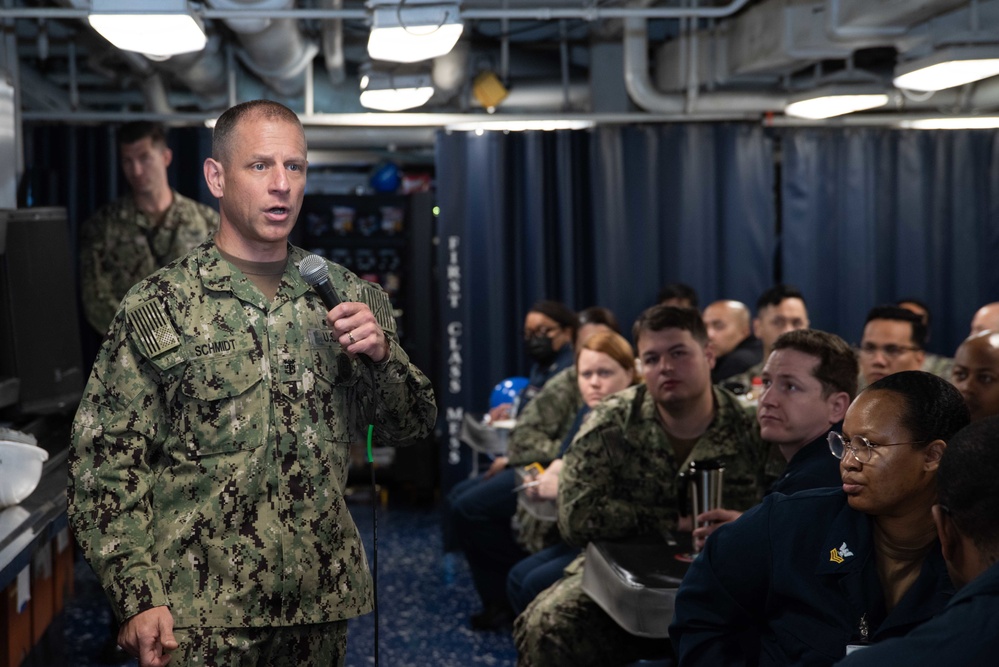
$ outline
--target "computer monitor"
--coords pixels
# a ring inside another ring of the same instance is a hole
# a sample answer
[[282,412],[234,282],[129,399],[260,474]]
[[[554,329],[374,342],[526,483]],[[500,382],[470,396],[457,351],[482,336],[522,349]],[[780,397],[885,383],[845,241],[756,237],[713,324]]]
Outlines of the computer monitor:
[[76,280],[66,213],[64,208],[30,208],[15,210],[0,210],[0,417],[13,420],[18,417],[74,412],[79,402],[85,382],[80,340]]

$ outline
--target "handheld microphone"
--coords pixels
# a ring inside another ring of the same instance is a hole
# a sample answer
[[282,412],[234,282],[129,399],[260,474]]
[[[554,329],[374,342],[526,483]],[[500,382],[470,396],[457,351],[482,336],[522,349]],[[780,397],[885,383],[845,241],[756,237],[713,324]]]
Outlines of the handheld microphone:
[[317,255],[309,255],[300,262],[299,269],[302,279],[313,288],[320,297],[329,311],[342,302],[335,292],[329,279],[329,272],[327,263],[323,258]]
[[[334,290],[329,278],[329,272],[327,263],[323,258],[317,255],[309,255],[301,261],[299,267],[300,275],[315,291],[319,295],[327,310],[331,310],[341,302]],[[370,367],[373,363],[368,354],[358,353],[358,357],[365,365]]]

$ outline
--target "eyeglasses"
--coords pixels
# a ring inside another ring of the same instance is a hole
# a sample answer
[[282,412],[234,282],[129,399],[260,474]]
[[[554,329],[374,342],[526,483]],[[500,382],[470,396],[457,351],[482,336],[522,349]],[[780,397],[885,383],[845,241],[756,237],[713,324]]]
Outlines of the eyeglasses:
[[888,344],[881,346],[874,343],[863,343],[859,349],[860,353],[865,355],[872,356],[876,354],[880,351],[887,357],[891,358],[895,358],[906,352],[920,350],[921,348],[917,346],[904,346],[893,344]]
[[871,461],[873,455],[873,451],[877,448],[894,446],[922,444],[928,441],[922,441],[891,443],[874,443],[862,436],[854,436],[847,442],[843,435],[832,430],[827,437],[829,448],[832,455],[838,459],[843,459],[846,449],[850,451],[856,460],[862,463],[867,463]]
[[523,334],[525,342],[526,341],[536,337],[551,337],[551,334],[557,331],[558,329],[554,327],[541,326],[533,330],[525,330]]

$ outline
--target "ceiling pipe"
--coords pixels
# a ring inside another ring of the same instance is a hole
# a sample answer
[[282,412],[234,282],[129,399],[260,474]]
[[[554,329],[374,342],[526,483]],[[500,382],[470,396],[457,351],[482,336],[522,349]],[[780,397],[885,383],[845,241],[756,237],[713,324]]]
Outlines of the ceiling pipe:
[[[629,96],[635,104],[647,111],[668,114],[685,114],[687,96],[683,94],[667,94],[657,90],[652,82],[649,70],[648,43],[646,19],[631,17],[624,20],[624,70],[625,86]],[[782,111],[786,103],[787,95],[780,93],[735,93],[716,92],[697,96],[692,105],[691,115],[711,114],[724,116],[730,113],[732,118],[743,118],[746,113],[762,113],[770,111]]]
[[[344,51],[343,18],[335,18],[322,21],[322,47],[326,71],[330,81],[335,87],[346,82],[346,65]],[[342,9],[343,0],[322,0],[320,7],[338,10]]]
[[226,25],[236,33],[242,47],[239,57],[243,64],[274,90],[283,96],[294,96],[302,94],[305,86],[304,71],[318,53],[318,46],[302,34],[294,18],[260,18],[255,14],[262,11],[274,16],[293,5],[293,0],[207,0],[214,8],[235,11],[236,18],[225,18]]
[[222,38],[217,34],[210,34],[205,48],[199,52],[176,55],[164,61],[155,62],[154,66],[167,71],[185,86],[201,98],[201,106],[205,108],[219,107],[225,103],[227,79],[225,58],[222,47]]
[[146,108],[155,114],[173,114],[173,109],[169,102],[161,73],[155,69],[150,61],[138,53],[126,51],[119,51],[120,57],[125,61],[137,76]]
[[[463,9],[459,13],[463,20],[496,19],[509,19],[549,21],[562,18],[594,21],[602,19],[634,17],[674,19],[687,17],[694,18],[724,18],[736,13],[748,4],[751,0],[734,0],[730,4],[718,7],[595,7],[530,8],[532,7]],[[242,20],[251,19],[269,20],[288,19],[369,19],[371,14],[365,9],[321,9],[253,7],[243,5],[270,3],[272,0],[207,0],[212,8],[192,8],[192,13],[204,19]],[[0,8],[0,18],[71,18],[86,19],[89,14],[89,9],[51,8],[42,7],[38,8]],[[155,5],[151,4],[149,12],[155,11]]]

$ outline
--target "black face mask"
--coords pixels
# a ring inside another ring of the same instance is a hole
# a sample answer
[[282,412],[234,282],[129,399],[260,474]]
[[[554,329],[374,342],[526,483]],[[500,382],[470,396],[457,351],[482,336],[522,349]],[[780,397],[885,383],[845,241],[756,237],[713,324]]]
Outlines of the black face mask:
[[546,366],[553,362],[556,356],[556,352],[553,347],[552,339],[544,335],[530,337],[526,342],[527,354],[541,366]]

